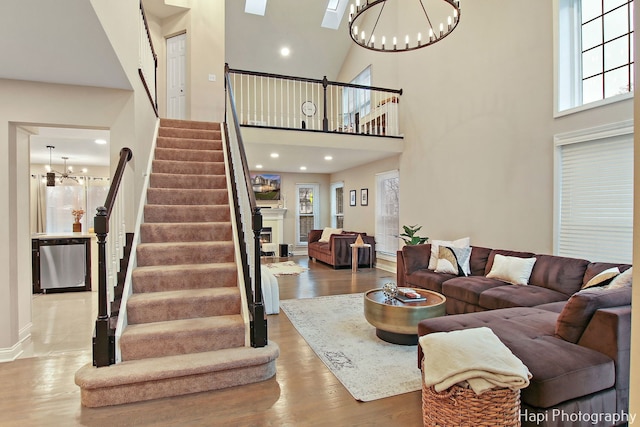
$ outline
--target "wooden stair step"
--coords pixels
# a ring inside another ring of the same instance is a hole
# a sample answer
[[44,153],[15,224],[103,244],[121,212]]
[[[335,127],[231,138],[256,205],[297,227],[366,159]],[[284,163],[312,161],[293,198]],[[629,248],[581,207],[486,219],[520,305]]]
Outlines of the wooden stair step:
[[122,360],[135,360],[174,355],[210,351],[244,346],[245,340],[245,326],[240,314],[188,319],[128,325],[122,333],[120,340],[120,345]]
[[75,373],[75,382],[81,389],[81,404],[87,407],[101,407],[221,389],[263,381],[273,377],[276,371],[276,360],[279,355],[278,345],[272,342],[261,348],[244,347],[183,355],[178,355],[142,360],[127,361],[106,367],[97,368],[88,363]]
[[127,316],[129,324],[136,324],[205,317],[240,314],[241,308],[241,296],[238,288],[221,287],[206,289],[193,289],[134,294],[128,298],[127,307]]
[[230,209],[229,205],[146,205],[144,209],[144,222],[205,222],[209,221],[214,222],[225,222],[231,220]]
[[195,222],[191,223],[141,223],[140,234],[141,243],[182,242],[211,241],[228,241],[232,240],[232,226],[231,222]]
[[137,246],[137,262],[139,266],[164,265],[203,264],[222,262],[232,262],[235,258],[235,249],[233,241],[222,241],[218,242],[180,242],[158,243],[142,243]]
[[198,264],[163,266],[155,266],[139,267],[134,270],[132,276],[132,284],[134,293],[163,291],[167,290],[196,289],[218,287],[236,287],[238,270],[235,263],[219,263],[215,264]]
[[227,189],[202,189],[180,188],[149,188],[147,191],[147,204],[172,205],[217,205],[229,203],[229,197]]
[[186,162],[224,162],[224,153],[220,150],[201,150],[187,149],[165,148],[157,147],[155,150],[155,154],[154,158],[157,160],[164,160]]

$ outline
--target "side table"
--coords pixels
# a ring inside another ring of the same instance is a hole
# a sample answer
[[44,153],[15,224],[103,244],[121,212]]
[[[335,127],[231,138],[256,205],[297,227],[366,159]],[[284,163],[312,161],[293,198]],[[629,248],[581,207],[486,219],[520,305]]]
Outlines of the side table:
[[359,253],[358,248],[365,248],[368,250],[369,258],[369,268],[373,267],[372,266],[372,259],[371,244],[366,244],[358,245],[354,244],[349,244],[352,249],[352,255],[351,259],[352,267],[352,273],[356,273],[358,267],[359,261],[358,257]]

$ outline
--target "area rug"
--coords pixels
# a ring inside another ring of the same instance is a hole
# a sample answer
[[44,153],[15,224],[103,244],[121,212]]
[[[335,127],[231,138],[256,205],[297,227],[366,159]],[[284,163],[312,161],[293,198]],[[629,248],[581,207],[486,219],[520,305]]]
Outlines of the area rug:
[[308,268],[303,267],[297,264],[293,261],[289,261],[285,262],[273,263],[263,264],[272,274],[276,276],[289,275],[298,275],[303,272],[308,270]]
[[421,389],[421,373],[417,366],[417,346],[406,346],[391,344],[381,340],[375,334],[375,328],[365,320],[363,308],[363,293],[281,301],[280,306],[297,330],[319,357],[357,401],[369,401],[414,391]]

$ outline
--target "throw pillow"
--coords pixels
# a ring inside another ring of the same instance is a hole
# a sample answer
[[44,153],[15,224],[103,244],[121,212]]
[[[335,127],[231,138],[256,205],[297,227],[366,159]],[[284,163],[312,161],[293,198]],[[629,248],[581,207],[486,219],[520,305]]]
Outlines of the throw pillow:
[[598,309],[629,305],[631,302],[631,295],[632,291],[630,287],[625,287],[613,289],[608,289],[601,287],[582,290],[572,295],[565,305],[556,322],[555,335],[567,341],[574,343],[578,342],[594,314]]
[[609,289],[616,289],[626,287],[632,287],[632,267],[631,267],[613,279],[607,287]]
[[581,289],[585,289],[593,287],[604,286],[609,284],[614,278],[620,274],[619,268],[613,267],[614,268],[607,269],[599,273],[587,282]]
[[471,252],[471,247],[460,248],[440,246],[439,249],[439,253],[435,272],[442,273],[453,274],[459,276],[466,276],[463,266],[465,263],[468,264]]
[[529,279],[537,258],[523,258],[507,256],[496,254],[494,260],[491,270],[487,275],[487,278],[494,278],[516,285],[528,285]]
[[335,228],[325,227],[319,240],[319,242],[325,243],[329,242],[330,238],[332,234],[341,234],[343,230],[339,228]]
[[[470,246],[470,237],[466,237],[454,241],[434,240],[430,240],[431,246],[431,253],[428,266],[428,269],[435,270],[437,263],[439,251],[440,246],[452,247],[461,248]],[[470,268],[467,262],[467,265],[463,265],[464,271],[466,275],[470,275]]]

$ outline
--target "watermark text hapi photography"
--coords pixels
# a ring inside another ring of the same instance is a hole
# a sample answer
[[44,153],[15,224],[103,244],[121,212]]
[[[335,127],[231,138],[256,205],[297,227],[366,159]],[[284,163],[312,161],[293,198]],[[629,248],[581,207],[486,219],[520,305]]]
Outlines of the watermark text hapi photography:
[[554,409],[547,412],[530,412],[525,409],[520,412],[521,419],[534,423],[539,424],[550,421],[555,422],[589,422],[594,425],[604,422],[614,425],[625,422],[628,423],[633,423],[636,417],[635,413],[631,414],[623,411],[610,413],[606,412],[569,412],[558,409]]

